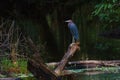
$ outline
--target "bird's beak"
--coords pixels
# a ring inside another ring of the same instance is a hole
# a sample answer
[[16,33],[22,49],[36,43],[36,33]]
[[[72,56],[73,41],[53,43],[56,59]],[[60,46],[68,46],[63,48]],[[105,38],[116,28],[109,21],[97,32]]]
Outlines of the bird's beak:
[[70,22],[68,20],[64,22]]
[[67,20],[64,22],[73,22],[71,20]]

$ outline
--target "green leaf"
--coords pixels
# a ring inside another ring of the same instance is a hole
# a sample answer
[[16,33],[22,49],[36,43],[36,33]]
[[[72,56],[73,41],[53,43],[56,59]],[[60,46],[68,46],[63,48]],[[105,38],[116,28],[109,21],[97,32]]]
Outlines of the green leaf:
[[113,0],[113,4],[114,3],[118,0]]
[[112,4],[108,4],[108,7],[109,9],[113,7],[113,5]]
[[103,7],[104,5],[104,10],[107,10],[108,6],[108,4],[104,4]]
[[98,15],[104,6],[105,5],[102,5],[95,11],[95,15]]

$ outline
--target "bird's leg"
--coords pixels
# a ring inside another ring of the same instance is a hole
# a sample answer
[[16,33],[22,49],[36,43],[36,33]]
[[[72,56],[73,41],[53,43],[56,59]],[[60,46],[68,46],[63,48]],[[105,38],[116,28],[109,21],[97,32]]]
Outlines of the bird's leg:
[[73,36],[72,38],[72,42],[70,46],[74,45],[75,44],[75,40]]
[[75,43],[75,40],[73,36],[72,39],[72,43]]

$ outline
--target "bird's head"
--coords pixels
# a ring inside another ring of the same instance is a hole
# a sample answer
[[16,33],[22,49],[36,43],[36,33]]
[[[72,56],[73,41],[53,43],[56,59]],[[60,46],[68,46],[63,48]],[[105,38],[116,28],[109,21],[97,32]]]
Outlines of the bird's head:
[[66,20],[65,22],[69,23],[73,21],[71,20]]

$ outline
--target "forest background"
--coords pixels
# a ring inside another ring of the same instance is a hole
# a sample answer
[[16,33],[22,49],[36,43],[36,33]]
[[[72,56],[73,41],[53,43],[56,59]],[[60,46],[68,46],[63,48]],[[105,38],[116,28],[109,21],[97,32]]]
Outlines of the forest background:
[[[0,42],[1,46],[0,50],[0,54],[8,54],[13,51],[14,47],[17,54],[22,54],[29,55],[33,54],[29,49],[27,45],[24,40],[25,36],[29,36],[38,47],[40,52],[42,56],[47,62],[60,60],[66,51],[68,47],[71,42],[71,35],[68,28],[66,23],[64,21],[71,18],[75,22],[78,27],[80,36],[80,44],[81,50],[75,54],[75,56],[70,60],[89,60],[93,59],[102,60],[112,60],[119,59],[120,57],[120,40],[118,39],[113,39],[112,37],[117,35],[112,35],[105,37],[101,36],[100,34],[105,32],[107,33],[117,28],[119,29],[120,21],[120,4],[119,0],[73,0],[75,1],[69,0],[1,0],[0,5]],[[116,32],[119,36],[119,31],[115,31]],[[7,33],[7,37],[3,35]],[[10,43],[7,45],[5,44]],[[12,36],[9,35],[11,34]],[[119,38],[118,36],[116,37]]]

